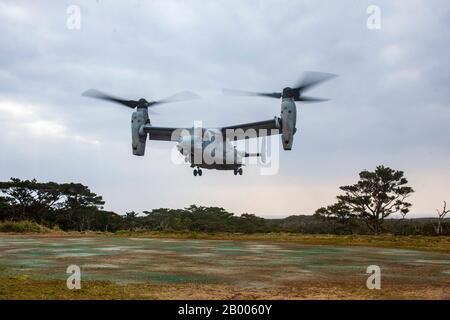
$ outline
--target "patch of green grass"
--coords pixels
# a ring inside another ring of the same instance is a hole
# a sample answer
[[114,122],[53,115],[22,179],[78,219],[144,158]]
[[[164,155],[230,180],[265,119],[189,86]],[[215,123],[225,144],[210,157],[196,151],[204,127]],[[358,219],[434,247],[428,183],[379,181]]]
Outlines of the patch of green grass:
[[84,281],[80,290],[69,290],[66,285],[66,281],[56,280],[35,280],[25,276],[17,276],[19,277],[1,278],[0,285],[0,300],[35,299],[61,299],[65,300],[76,299],[133,299],[133,295],[127,291],[125,286],[118,286],[106,281]]
[[55,231],[59,231],[61,230],[52,229],[48,228],[37,223],[32,221],[22,220],[24,221],[8,221],[0,222],[0,232],[11,233],[47,233]]
[[[296,243],[300,244],[309,245],[340,246],[358,246],[392,248],[442,252],[450,252],[450,236],[398,236],[389,234],[377,235],[337,235],[315,234],[277,233],[261,233],[251,234],[229,233],[176,232],[143,231],[135,232],[123,231],[115,233],[97,232],[57,232],[50,229],[51,237],[95,237],[116,238],[118,242],[122,238],[135,238],[189,240],[212,240],[235,241],[280,242]],[[46,237],[45,232],[37,232],[36,237]]]
[[178,232],[137,232],[133,233],[129,232],[117,235],[111,234],[108,236],[154,238],[183,239],[222,240],[245,241],[289,242],[310,245],[350,246],[358,246],[379,247],[446,252],[450,252],[450,237],[444,236],[397,236],[388,234],[380,235],[315,235],[288,233],[271,233],[249,234],[223,233]]
[[202,284],[182,284],[178,285],[138,284],[120,285],[107,281],[82,281],[81,290],[69,290],[66,286],[66,282],[61,280],[39,280],[33,279],[26,275],[21,275],[13,277],[0,277],[0,300],[43,300],[47,299],[58,300],[84,300],[151,299],[155,300],[164,299],[259,299],[283,300],[288,299],[413,299],[449,299],[444,287],[433,288],[414,285],[386,287],[381,290],[369,290],[361,285],[357,286],[334,283],[300,283],[301,288],[294,287],[288,287],[256,289],[245,289],[233,286]]

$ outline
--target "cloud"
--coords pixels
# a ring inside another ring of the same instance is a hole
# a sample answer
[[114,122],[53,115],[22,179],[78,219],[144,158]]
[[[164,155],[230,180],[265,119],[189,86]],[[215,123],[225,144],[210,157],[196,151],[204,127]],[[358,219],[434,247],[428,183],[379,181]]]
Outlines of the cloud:
[[30,15],[28,11],[23,7],[17,4],[10,2],[6,3],[0,3],[0,15],[2,18],[14,23],[21,23],[26,21],[30,19]]
[[405,58],[406,53],[404,48],[402,46],[394,44],[393,44],[385,46],[381,50],[381,55],[384,60],[389,64],[394,64],[398,63],[402,60],[401,59]]
[[29,105],[23,105],[10,101],[0,101],[0,122],[7,123],[7,131],[11,132],[15,131],[17,134],[30,135],[39,139],[45,139],[52,138],[68,140],[94,145],[101,144],[98,140],[91,139],[73,133],[64,125],[54,120],[43,119],[38,112],[40,108]]
[[421,74],[420,70],[414,69],[404,69],[402,70],[396,71],[392,73],[388,74],[388,80],[390,83],[407,82],[412,82],[417,81],[421,78]]

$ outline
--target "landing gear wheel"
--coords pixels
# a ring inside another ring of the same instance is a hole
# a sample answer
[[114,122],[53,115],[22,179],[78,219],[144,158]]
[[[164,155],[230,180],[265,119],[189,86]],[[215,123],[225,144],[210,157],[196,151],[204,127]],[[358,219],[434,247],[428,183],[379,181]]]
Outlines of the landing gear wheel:
[[235,176],[239,173],[238,172],[235,168],[234,170],[234,174]]
[[200,168],[198,171],[198,175],[201,176],[202,176],[202,171]]
[[239,168],[238,171],[239,175],[242,175],[243,173],[243,172],[242,168]]
[[193,171],[193,175],[196,176],[197,176],[198,172],[197,169],[194,169]]

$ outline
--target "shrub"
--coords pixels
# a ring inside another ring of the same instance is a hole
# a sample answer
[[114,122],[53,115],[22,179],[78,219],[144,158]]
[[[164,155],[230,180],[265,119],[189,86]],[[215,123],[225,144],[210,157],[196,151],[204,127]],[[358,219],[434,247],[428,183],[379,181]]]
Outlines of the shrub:
[[53,230],[34,222],[25,220],[23,221],[8,221],[0,222],[0,232],[26,233],[30,232],[41,233],[51,232]]

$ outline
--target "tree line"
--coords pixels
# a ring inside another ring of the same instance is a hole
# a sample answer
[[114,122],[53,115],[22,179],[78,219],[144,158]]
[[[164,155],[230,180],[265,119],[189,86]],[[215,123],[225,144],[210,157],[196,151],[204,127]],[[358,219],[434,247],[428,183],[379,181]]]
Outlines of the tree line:
[[[444,217],[448,213],[445,202],[443,210],[438,210],[438,219],[406,219],[412,204],[406,200],[414,191],[408,184],[403,172],[379,165],[374,171],[362,171],[359,175],[359,181],[352,185],[339,187],[342,193],[336,197],[337,202],[328,206],[320,208],[311,216],[293,216],[282,219],[266,219],[247,213],[237,216],[219,207],[206,207],[193,205],[182,209],[174,209],[162,208],[145,211],[140,214],[132,211],[122,215],[102,209],[105,203],[101,196],[93,192],[85,185],[78,183],[39,182],[35,180],[22,180],[15,178],[0,183],[0,221],[33,221],[48,227],[57,227],[63,230],[116,232],[120,230],[139,231],[143,230],[158,231],[215,232],[255,233],[262,232],[331,233],[338,234],[378,234],[385,232],[396,234],[421,234],[430,235],[435,234],[450,235],[449,224]],[[402,219],[389,219],[395,213],[401,214]]]

